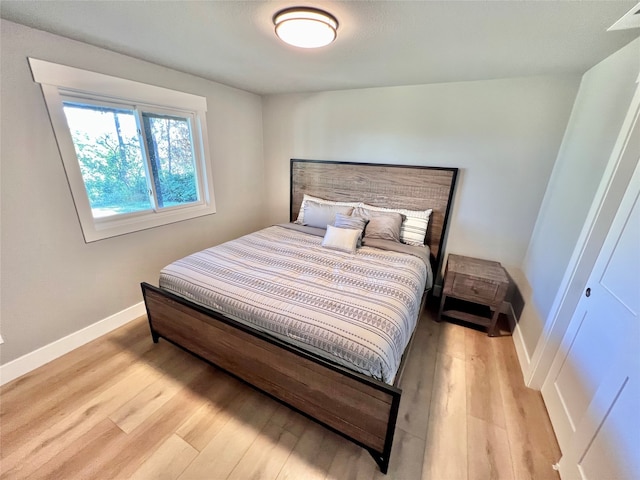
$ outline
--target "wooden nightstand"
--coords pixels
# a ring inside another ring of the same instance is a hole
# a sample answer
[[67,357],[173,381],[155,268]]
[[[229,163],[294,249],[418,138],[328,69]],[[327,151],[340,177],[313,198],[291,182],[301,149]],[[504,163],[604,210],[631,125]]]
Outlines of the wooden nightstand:
[[502,266],[497,262],[450,254],[447,261],[438,319],[440,322],[442,315],[487,327],[489,337],[498,335],[497,322],[501,305],[505,298],[509,282],[508,276]]

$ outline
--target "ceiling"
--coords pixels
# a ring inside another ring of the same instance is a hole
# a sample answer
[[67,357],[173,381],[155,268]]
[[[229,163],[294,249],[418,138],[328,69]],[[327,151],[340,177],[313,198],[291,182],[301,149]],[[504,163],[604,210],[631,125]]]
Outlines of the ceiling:
[[[552,74],[580,74],[640,35],[640,29],[605,31],[635,5],[635,0],[565,1],[383,1],[284,0],[268,1],[24,1],[2,0],[0,6],[2,18],[260,94],[267,94],[450,82]],[[315,50],[300,49],[282,44],[273,33],[272,15],[280,9],[301,4],[325,9],[337,17],[340,23],[337,40],[330,46]]]

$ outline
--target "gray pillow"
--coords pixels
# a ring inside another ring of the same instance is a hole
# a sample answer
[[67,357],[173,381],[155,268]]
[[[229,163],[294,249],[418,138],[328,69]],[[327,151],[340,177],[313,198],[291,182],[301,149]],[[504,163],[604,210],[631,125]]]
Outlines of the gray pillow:
[[359,230],[360,234],[358,238],[357,246],[360,247],[362,244],[362,235],[365,228],[368,222],[368,219],[358,216],[350,216],[339,213],[337,213],[335,217],[334,226],[338,228],[342,228]]
[[352,213],[354,207],[347,206],[323,204],[317,203],[318,202],[306,201],[304,209],[304,225],[313,227],[326,229],[328,224],[333,224],[335,217],[337,213],[348,215]]
[[400,232],[404,216],[398,213],[373,211],[358,207],[352,212],[352,216],[361,217],[368,219],[364,234],[365,238],[376,238],[400,242]]

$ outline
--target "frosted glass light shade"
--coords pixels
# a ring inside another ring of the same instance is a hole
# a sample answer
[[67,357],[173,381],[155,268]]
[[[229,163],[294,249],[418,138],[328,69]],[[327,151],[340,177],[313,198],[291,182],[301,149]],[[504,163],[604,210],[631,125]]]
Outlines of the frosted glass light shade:
[[316,48],[326,46],[336,39],[338,23],[335,17],[328,13],[318,9],[303,7],[295,7],[283,10],[275,14],[273,19],[276,35],[284,42],[297,47],[306,48]]

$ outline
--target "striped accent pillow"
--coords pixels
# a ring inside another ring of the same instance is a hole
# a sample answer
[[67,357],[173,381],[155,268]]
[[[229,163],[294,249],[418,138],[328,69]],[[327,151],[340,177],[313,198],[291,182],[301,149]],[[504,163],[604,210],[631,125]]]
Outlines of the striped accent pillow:
[[297,220],[293,223],[304,225],[304,213],[306,202],[311,201],[321,204],[339,206],[356,207],[361,205],[361,202],[347,202],[326,200],[318,197],[314,197],[310,195],[304,194],[302,202],[300,207],[299,214]]
[[409,245],[422,246],[424,245],[428,224],[432,209],[428,209],[424,211],[418,211],[403,209],[399,209],[385,208],[362,204],[363,208],[374,211],[399,213],[405,216],[401,226],[400,235],[401,242]]

